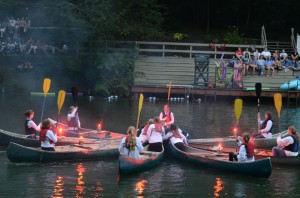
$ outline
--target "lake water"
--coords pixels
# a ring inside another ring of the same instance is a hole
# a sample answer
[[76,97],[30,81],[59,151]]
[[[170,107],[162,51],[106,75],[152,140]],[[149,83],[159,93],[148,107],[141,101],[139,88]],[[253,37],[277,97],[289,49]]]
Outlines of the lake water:
[[[118,167],[117,159],[68,163],[34,164],[13,164],[6,157],[5,149],[1,149],[0,154],[0,197],[124,197],[300,197],[300,190],[298,186],[300,182],[300,171],[298,167],[273,166],[272,175],[267,179],[257,178],[229,173],[222,171],[194,166],[166,156],[162,164],[150,170],[130,176],[121,176],[119,182],[117,177]],[[175,122],[182,128],[189,132],[192,138],[218,137],[232,135],[232,129],[236,124],[233,106],[234,99],[218,98],[216,103],[208,101],[207,103],[185,102],[170,103],[171,109],[175,116]],[[121,133],[125,133],[128,126],[136,124],[138,100],[120,99],[116,101],[110,101],[100,98],[79,97],[78,101],[80,117],[83,128],[96,128],[97,124],[102,121],[105,129]],[[24,113],[26,109],[33,109],[35,113],[34,121],[40,122],[43,97],[33,96],[25,94],[13,94],[11,95],[0,95],[0,109],[1,113],[0,128],[19,133],[23,133]],[[243,110],[239,124],[240,131],[255,132],[257,127],[257,115],[256,98],[251,98],[243,101]],[[290,124],[300,128],[299,118],[300,112],[293,103],[287,108],[284,101],[281,117],[281,129],[286,129]],[[147,119],[160,113],[166,101],[162,100],[151,102],[145,99],[141,115],[140,124],[144,123]],[[44,114],[43,118],[50,117],[56,119],[57,113],[57,98],[52,96],[47,96]],[[275,131],[278,131],[278,122],[276,110],[272,100],[262,99],[261,112],[270,111],[274,114]],[[68,96],[62,109],[60,118],[63,122],[69,105],[73,105],[72,97]]]

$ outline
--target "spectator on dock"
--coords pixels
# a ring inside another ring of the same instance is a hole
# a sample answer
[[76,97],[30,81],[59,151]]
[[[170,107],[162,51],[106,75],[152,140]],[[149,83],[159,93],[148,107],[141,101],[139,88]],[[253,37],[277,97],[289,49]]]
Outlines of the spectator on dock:
[[234,81],[236,85],[240,88],[242,88],[242,82],[243,72],[243,68],[242,61],[239,59],[238,59],[234,67]]
[[274,69],[279,70],[280,70],[284,69],[280,60],[279,61],[279,57],[277,58],[273,61],[273,65]]
[[283,66],[285,70],[284,71],[286,72],[290,69],[292,69],[292,62],[291,61],[287,56],[283,62]]
[[258,60],[256,62],[257,67],[258,75],[263,76],[263,69],[264,69],[266,64],[264,59],[263,58],[262,54],[261,56],[259,56]]
[[254,56],[251,58],[250,59],[249,67],[251,67],[253,72],[252,73],[253,76],[255,71],[257,68],[256,59]]
[[243,56],[245,56],[245,54],[248,54],[250,58],[251,54],[251,53],[247,47],[244,52],[243,50]]
[[291,66],[290,69],[295,70],[299,70],[298,63],[296,60],[292,60],[291,62]]
[[235,52],[236,57],[241,60],[243,55],[243,52],[241,48],[239,46]]
[[245,75],[245,77],[248,73],[249,66],[250,62],[250,54],[246,53],[245,53],[242,59],[243,69],[243,75]]
[[291,55],[291,59],[297,61],[299,60],[299,56],[297,48],[295,48],[293,53]]
[[279,55],[278,50],[275,50],[272,56],[273,61],[274,60],[279,58],[280,57],[280,53]]
[[284,157],[289,157],[298,156],[298,151],[300,139],[299,135],[297,132],[295,127],[293,126],[289,126],[288,129],[288,136],[284,138],[282,138],[283,133],[279,133],[281,134],[277,137],[277,146],[272,148],[272,152],[273,156]]
[[270,75],[269,74],[271,70],[271,75],[273,78],[274,74],[274,66],[273,68],[274,61],[270,58],[272,57],[268,57],[266,61],[266,65],[265,68],[267,71],[267,75],[265,76],[269,77]]
[[230,67],[234,67],[234,66],[236,63],[236,56],[233,56],[232,59],[229,60],[229,62],[228,66]]
[[270,51],[267,51],[269,50],[265,47],[263,51],[261,53],[261,57],[262,55],[265,61],[268,57],[271,57],[271,55]]
[[257,134],[253,134],[253,137],[254,139],[265,138],[269,139],[272,138],[273,125],[272,116],[270,112],[266,112],[264,116],[265,119],[261,121],[260,114],[259,112],[257,116],[258,120],[258,124],[260,125],[260,129]]
[[259,52],[257,48],[253,54],[254,59],[257,60],[259,59],[257,58],[259,58],[261,54]]
[[127,129],[127,136],[122,139],[120,144],[119,147],[119,152],[122,154],[131,158],[138,159],[140,158],[140,156],[139,152],[143,150],[143,148],[142,144],[140,140],[135,134],[135,127],[131,126]]
[[288,57],[287,52],[286,54],[284,49],[282,49],[282,52],[280,54],[280,61],[284,62],[283,61],[287,58],[285,57]]

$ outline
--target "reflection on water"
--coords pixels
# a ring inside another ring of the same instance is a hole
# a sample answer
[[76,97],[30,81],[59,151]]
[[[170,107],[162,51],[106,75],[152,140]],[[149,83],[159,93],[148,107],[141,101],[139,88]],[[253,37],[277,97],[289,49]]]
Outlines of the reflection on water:
[[84,177],[83,173],[86,171],[82,164],[83,163],[79,163],[76,170],[78,173],[77,183],[76,188],[76,198],[83,197],[83,195],[85,192],[85,188],[86,188],[84,184],[86,183],[83,181]]
[[224,188],[223,184],[224,182],[220,179],[222,178],[216,178],[216,185],[214,187],[214,197],[220,197],[220,193]]
[[54,187],[53,192],[53,193],[52,197],[55,198],[62,198],[63,196],[64,187],[63,178],[62,176],[57,176]]
[[147,181],[145,180],[140,180],[142,181],[138,181],[135,185],[135,190],[137,191],[138,195],[139,198],[143,198],[144,197],[143,194],[145,190],[146,184],[147,186]]

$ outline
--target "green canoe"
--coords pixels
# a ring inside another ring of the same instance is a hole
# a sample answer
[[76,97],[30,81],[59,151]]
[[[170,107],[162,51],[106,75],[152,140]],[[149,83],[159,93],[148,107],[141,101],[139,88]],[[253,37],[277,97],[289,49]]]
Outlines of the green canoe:
[[39,148],[35,148],[23,146],[19,144],[14,143],[10,143],[7,149],[7,156],[10,161],[15,163],[28,162],[36,163],[45,162],[70,161],[76,161],[98,159],[111,157],[115,156],[116,158],[119,154],[118,148],[119,144],[119,140],[117,141],[102,141],[95,144],[91,144],[83,145],[76,144],[65,146],[56,146],[55,149],[57,151],[44,151]]
[[174,145],[169,142],[166,142],[165,146],[169,153],[175,157],[186,162],[189,162],[198,165],[211,168],[219,169],[232,172],[248,175],[259,177],[268,178],[272,171],[272,166],[270,158],[266,158],[257,160],[250,162],[230,162],[228,159],[228,154],[218,154],[215,152],[198,149],[187,146],[184,147],[184,150],[177,149]]
[[[270,157],[272,164],[294,165],[300,165],[300,157],[299,155],[295,157],[278,157],[272,156],[272,151],[270,150],[259,149],[255,149],[255,159],[259,159],[263,158]],[[217,146],[198,145],[189,145],[192,147],[204,150],[216,152],[217,150]],[[222,147],[222,153],[236,152],[236,148],[234,147]]]
[[[131,158],[125,155],[120,154],[119,159],[119,173],[122,174],[127,174],[134,173],[149,169],[160,164],[163,159],[164,148],[163,146],[163,150],[161,152],[141,151],[140,154],[140,158],[138,159]],[[147,147],[144,148],[147,149]]]

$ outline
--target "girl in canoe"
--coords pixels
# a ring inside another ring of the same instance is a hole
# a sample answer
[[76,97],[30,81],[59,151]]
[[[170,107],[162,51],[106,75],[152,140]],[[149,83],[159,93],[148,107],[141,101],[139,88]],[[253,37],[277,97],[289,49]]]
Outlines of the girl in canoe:
[[24,124],[25,128],[25,135],[28,135],[28,138],[31,138],[36,139],[36,132],[40,131],[41,123],[38,125],[37,126],[33,120],[32,120],[34,116],[34,111],[32,110],[27,110],[24,115],[25,115],[26,119]]
[[297,132],[295,127],[293,126],[289,126],[288,129],[288,136],[284,138],[282,138],[282,132],[277,138],[277,142],[278,146],[277,147],[273,147],[272,152],[274,157],[275,156],[283,157],[290,156],[298,156],[298,150],[300,139],[299,135]]
[[169,106],[168,105],[164,105],[164,111],[160,113],[160,117],[159,115],[160,120],[164,122],[164,124],[167,128],[171,127],[169,126],[174,123],[174,115],[170,110]]
[[73,130],[75,131],[79,129],[80,127],[81,129],[81,125],[78,115],[78,107],[72,106],[70,106],[69,111],[67,116],[68,124],[68,130]]
[[232,152],[229,153],[229,161],[233,161],[233,160],[241,162],[254,161],[254,146],[252,142],[250,140],[250,135],[247,133],[243,133],[242,138],[243,138],[243,142],[237,142],[237,143],[240,147],[239,152],[240,153],[236,154]]
[[139,136],[139,138],[141,141],[143,145],[144,147],[145,145],[148,141],[147,131],[148,131],[150,125],[153,124],[153,119],[149,119],[149,120],[142,130]]
[[260,113],[258,113],[258,123],[259,123],[261,127],[257,134],[253,134],[253,138],[256,139],[261,138],[265,138],[269,139],[272,138],[272,134],[273,126],[272,116],[270,112],[266,112],[265,115],[265,119],[263,120],[261,120],[260,115]]
[[163,140],[166,140],[170,138],[171,143],[177,148],[180,150],[184,150],[182,149],[185,147],[183,146],[188,144],[186,138],[182,133],[181,129],[178,128],[175,124],[171,124],[170,128],[170,132],[166,134],[163,138]]
[[143,150],[143,148],[142,144],[140,140],[135,134],[135,127],[131,126],[130,126],[127,131],[127,136],[123,138],[119,146],[119,152],[124,155],[128,155],[129,157],[137,159],[140,158],[139,152]]
[[54,145],[57,141],[57,134],[50,130],[51,128],[51,121],[48,119],[44,119],[42,123],[42,127],[40,133],[39,139],[41,142],[41,148],[42,150],[51,151],[55,151],[54,146]]
[[147,133],[149,144],[148,150],[151,151],[157,152],[161,152],[162,151],[162,147],[163,137],[165,134],[165,130],[162,124],[161,123],[160,118],[156,117],[154,119],[154,123],[150,125],[148,130]]

